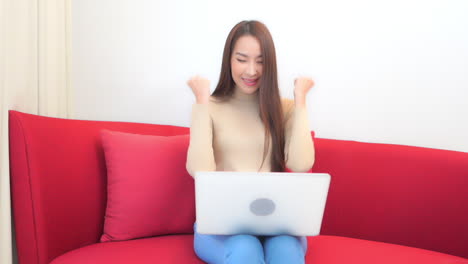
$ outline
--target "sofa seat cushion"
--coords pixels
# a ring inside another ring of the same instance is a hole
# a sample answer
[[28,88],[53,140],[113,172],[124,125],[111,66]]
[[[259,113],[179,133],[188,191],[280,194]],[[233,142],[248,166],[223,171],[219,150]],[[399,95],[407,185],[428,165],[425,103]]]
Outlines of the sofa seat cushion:
[[68,252],[54,259],[50,264],[139,264],[172,263],[204,263],[195,254],[193,247],[193,235],[188,234],[186,235],[169,235],[123,241],[103,242],[90,245]]
[[373,263],[386,264],[413,264],[417,263],[432,264],[445,264],[449,263],[458,264],[468,264],[468,259],[428,250],[417,248],[393,244],[338,236],[320,235],[321,236],[308,237],[308,249],[306,257],[306,264],[317,264],[321,263],[332,264],[340,264],[344,263],[351,264]]
[[[128,264],[167,263],[171,264],[204,263],[195,255],[193,247],[193,235],[170,235],[124,241],[97,243],[74,250],[56,258],[50,264]],[[322,235],[308,238],[308,248],[306,259],[306,264],[340,264],[367,263],[392,264],[397,263],[402,264],[409,263],[440,264],[445,263],[468,264],[468,260],[463,258],[427,250],[393,244],[345,237]]]

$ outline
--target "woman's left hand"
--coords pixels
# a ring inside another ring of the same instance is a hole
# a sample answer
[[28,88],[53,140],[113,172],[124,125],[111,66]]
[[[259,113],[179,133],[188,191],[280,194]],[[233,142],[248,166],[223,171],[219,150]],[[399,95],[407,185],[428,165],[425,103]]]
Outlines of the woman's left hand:
[[295,87],[294,92],[295,97],[305,98],[310,89],[314,86],[315,83],[314,82],[311,78],[305,77],[299,77],[295,79],[294,83]]
[[314,86],[314,82],[311,78],[305,77],[299,77],[294,81],[295,89],[294,88],[295,106],[298,107],[305,107],[306,103],[306,96],[309,90]]

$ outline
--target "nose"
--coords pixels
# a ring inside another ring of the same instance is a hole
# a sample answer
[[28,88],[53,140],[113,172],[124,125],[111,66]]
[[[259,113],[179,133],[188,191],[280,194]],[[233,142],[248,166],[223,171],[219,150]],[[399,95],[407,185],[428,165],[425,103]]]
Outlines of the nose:
[[251,62],[250,64],[249,62],[246,72],[249,76],[254,76],[256,75],[258,71],[257,66],[255,62]]

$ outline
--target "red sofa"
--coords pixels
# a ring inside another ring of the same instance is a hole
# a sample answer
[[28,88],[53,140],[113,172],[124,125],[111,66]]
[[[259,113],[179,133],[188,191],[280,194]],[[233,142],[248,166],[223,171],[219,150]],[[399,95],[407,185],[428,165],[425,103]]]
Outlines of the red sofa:
[[[468,263],[468,153],[408,146],[315,138],[316,160],[312,171],[330,173],[332,178],[320,236],[308,237],[306,263]],[[115,242],[98,243],[102,234],[106,200],[106,171],[104,155],[98,132],[103,129],[150,135],[176,135],[189,133],[189,128],[172,126],[137,123],[72,120],[44,117],[10,110],[9,117],[12,206],[19,264],[29,264],[146,263],[203,263],[193,252],[193,234],[175,234]]]

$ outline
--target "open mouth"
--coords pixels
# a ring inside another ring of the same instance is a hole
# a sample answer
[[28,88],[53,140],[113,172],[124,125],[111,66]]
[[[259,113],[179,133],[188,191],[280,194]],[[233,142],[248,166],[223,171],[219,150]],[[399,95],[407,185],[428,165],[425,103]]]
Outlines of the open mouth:
[[256,79],[252,79],[242,78],[243,82],[248,86],[255,86],[258,82],[259,79],[258,78]]

